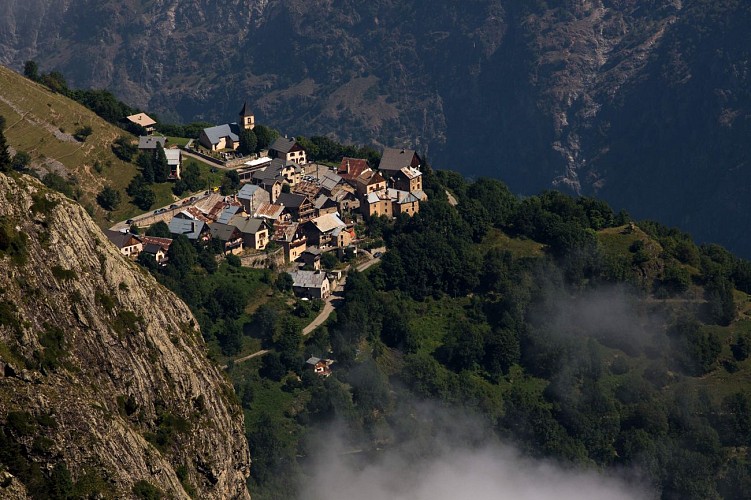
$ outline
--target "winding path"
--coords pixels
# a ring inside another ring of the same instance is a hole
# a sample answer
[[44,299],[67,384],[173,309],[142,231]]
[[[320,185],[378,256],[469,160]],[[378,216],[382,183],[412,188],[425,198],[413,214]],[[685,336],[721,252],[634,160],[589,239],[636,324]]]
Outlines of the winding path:
[[[346,282],[346,274],[333,293],[325,299],[323,308],[319,314],[302,331],[302,336],[307,336],[317,328],[327,321],[331,314],[344,300],[342,293]],[[233,360],[234,364],[241,363],[254,358],[260,357],[272,351],[269,349],[264,349]],[[370,253],[363,251],[372,257],[366,262],[356,267],[357,271],[361,272],[380,262],[381,257],[373,257]],[[221,369],[226,369],[228,365],[223,365]],[[377,250],[383,252],[386,248]]]

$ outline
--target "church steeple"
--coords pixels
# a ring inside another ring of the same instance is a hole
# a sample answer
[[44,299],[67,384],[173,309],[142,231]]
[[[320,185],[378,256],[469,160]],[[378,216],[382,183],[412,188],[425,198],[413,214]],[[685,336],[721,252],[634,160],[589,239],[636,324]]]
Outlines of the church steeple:
[[239,113],[240,118],[240,122],[243,128],[251,130],[255,127],[255,121],[254,116],[248,109],[247,105],[247,101],[245,101],[243,106]]

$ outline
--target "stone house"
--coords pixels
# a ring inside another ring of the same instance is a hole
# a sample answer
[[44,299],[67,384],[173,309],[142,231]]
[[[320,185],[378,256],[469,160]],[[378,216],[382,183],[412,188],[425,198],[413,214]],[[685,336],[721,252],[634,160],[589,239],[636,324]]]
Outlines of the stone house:
[[169,238],[156,237],[152,236],[142,236],[141,239],[144,245],[142,253],[150,255],[155,259],[158,264],[166,264],[167,260],[168,260],[167,255],[170,246],[173,240]]
[[317,217],[328,214],[337,213],[339,209],[337,202],[333,200],[324,194],[321,194],[313,201],[313,205],[315,209],[315,214]]
[[138,149],[142,152],[144,151],[155,152],[159,143],[163,149],[167,141],[166,137],[162,136],[140,136],[139,139]]
[[328,214],[313,219],[301,225],[301,229],[303,233],[307,238],[309,244],[315,245],[321,248],[330,247],[342,247],[350,244],[353,238],[352,231],[348,229],[346,224],[341,220],[337,214]]
[[342,177],[330,171],[326,171],[320,176],[319,181],[321,191],[328,196],[341,184],[344,182]]
[[119,250],[123,255],[134,260],[143,249],[143,242],[138,236],[127,232],[123,232],[108,230],[105,233],[107,237]]
[[278,137],[269,147],[269,155],[270,157],[301,164],[307,163],[306,152],[297,142],[294,138],[290,139],[283,137]]
[[285,182],[291,186],[294,186],[300,182],[302,177],[302,169],[299,164],[298,164],[293,161],[286,161],[275,157],[266,168],[273,171]]
[[182,153],[180,149],[174,149],[166,149],[164,150],[170,172],[168,179],[173,180],[180,179],[181,173],[182,157]]
[[387,185],[386,179],[378,172],[368,171],[362,174],[355,179],[355,186],[358,194],[361,198],[365,198],[368,194],[386,189]]
[[148,135],[152,135],[155,130],[155,126],[157,122],[150,117],[145,113],[137,113],[126,117],[127,121],[136,125],[143,127]]
[[230,224],[236,227],[242,235],[244,247],[259,250],[264,250],[268,244],[270,240],[269,236],[270,226],[265,220],[243,216],[244,215],[236,215],[231,219]]
[[211,232],[209,226],[204,221],[190,218],[175,216],[170,221],[168,225],[171,234],[176,235],[185,235],[190,241],[207,242],[211,239]]
[[402,168],[409,167],[420,170],[422,160],[414,150],[389,148],[385,148],[383,152],[381,160],[379,164],[379,170],[385,178],[389,178],[397,174]]
[[354,188],[348,184],[341,184],[335,188],[330,197],[337,203],[339,213],[342,213],[359,209],[361,205],[360,200],[357,196]]
[[210,224],[211,235],[212,239],[216,239],[223,243],[223,251],[225,255],[229,253],[238,254],[242,252],[243,248],[243,236],[237,228],[228,224],[217,223]]
[[365,172],[371,170],[370,166],[368,164],[367,160],[363,159],[344,157],[337,171],[337,174],[346,181],[352,181]]
[[290,222],[286,223],[279,223],[274,226],[274,232],[271,240],[283,247],[286,262],[293,262],[300,258],[301,254],[307,249],[307,239],[299,230],[299,224],[296,222]]
[[308,266],[314,270],[321,270],[321,262],[320,264],[322,254],[321,250],[315,247],[310,247],[303,252],[300,256],[301,260],[306,267]]
[[369,218],[382,216],[393,217],[393,212],[392,201],[384,189],[380,191],[369,193],[365,198],[361,206],[361,210],[364,216]]
[[325,272],[320,271],[314,271],[298,270],[290,273],[293,279],[293,291],[296,296],[301,298],[318,299],[326,299],[330,294],[330,282]]
[[392,202],[392,214],[396,216],[403,213],[412,216],[419,212],[419,198],[413,193],[408,192],[395,189],[387,189],[386,193]]
[[276,203],[285,207],[285,212],[289,214],[290,220],[295,221],[304,222],[314,217],[315,215],[315,207],[309,198],[302,195],[291,193],[281,193],[277,198]]
[[266,220],[273,225],[281,222],[289,222],[284,219],[284,206],[265,202],[264,201],[252,215],[256,218],[261,218]]
[[236,123],[229,123],[206,128],[202,130],[199,139],[200,144],[212,151],[218,151],[224,149],[230,149],[235,150],[239,145],[239,140],[240,126]]
[[250,214],[254,213],[256,209],[258,209],[262,203],[267,203],[271,201],[271,196],[269,192],[265,190],[260,186],[251,184],[244,184],[238,193],[237,196],[238,201],[242,204],[245,211]]
[[410,192],[421,191],[423,187],[422,182],[422,173],[417,168],[409,167],[404,167],[391,177],[391,184],[396,189]]

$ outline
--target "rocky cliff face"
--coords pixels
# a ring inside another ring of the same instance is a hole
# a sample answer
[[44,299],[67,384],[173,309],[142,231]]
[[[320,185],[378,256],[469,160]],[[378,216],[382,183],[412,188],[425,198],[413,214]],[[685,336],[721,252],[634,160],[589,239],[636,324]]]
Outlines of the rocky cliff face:
[[692,230],[699,239],[721,241],[736,250],[751,256],[751,243],[742,230],[751,212],[742,173],[751,148],[747,140],[751,113],[750,31],[751,5],[733,0],[567,0],[560,2],[517,0],[478,0],[463,3],[420,0],[265,0],[217,2],[209,0],[109,1],[10,0],[0,7],[0,61],[20,68],[24,59],[37,58],[44,68],[61,68],[75,85],[108,87],[128,101],[160,112],[167,119],[233,120],[244,98],[253,104],[258,120],[294,134],[333,134],[342,140],[391,145],[410,144],[427,153],[434,165],[470,174],[500,176],[517,192],[534,192],[554,186],[578,193],[599,195],[639,217],[651,217]]
[[179,299],[156,283],[154,279],[119,254],[81,207],[58,194],[49,193],[42,185],[29,177],[0,177],[0,438],[0,495],[35,496],[50,488],[72,487],[77,491],[119,498],[132,496],[133,487],[156,488],[175,498],[250,498],[245,485],[251,463],[243,431],[243,417],[231,387],[217,367],[206,360],[204,345],[191,312]]

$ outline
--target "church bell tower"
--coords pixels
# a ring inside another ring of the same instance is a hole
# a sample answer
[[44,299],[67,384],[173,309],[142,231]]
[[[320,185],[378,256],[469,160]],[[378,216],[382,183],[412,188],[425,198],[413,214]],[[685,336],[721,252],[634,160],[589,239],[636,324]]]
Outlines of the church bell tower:
[[248,109],[247,105],[247,101],[245,101],[243,107],[239,113],[240,118],[239,122],[244,129],[248,130],[252,130],[255,125],[255,121],[254,116]]

